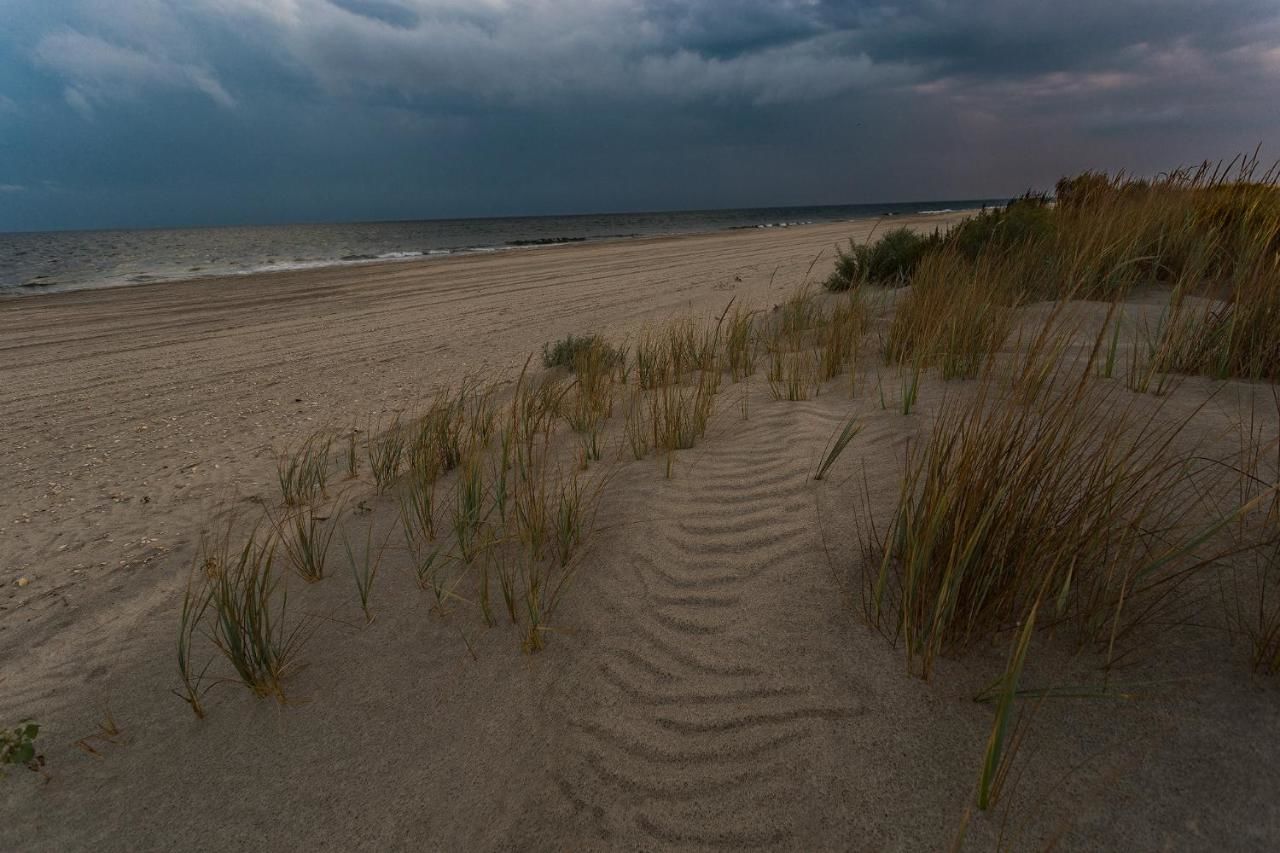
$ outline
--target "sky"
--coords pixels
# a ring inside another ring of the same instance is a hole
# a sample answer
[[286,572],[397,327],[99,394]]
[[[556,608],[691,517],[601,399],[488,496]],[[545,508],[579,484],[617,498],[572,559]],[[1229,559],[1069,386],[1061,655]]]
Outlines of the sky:
[[452,217],[1003,197],[1091,168],[1145,174],[1262,148],[1263,160],[1280,157],[1280,0],[737,0],[0,0],[0,231]]

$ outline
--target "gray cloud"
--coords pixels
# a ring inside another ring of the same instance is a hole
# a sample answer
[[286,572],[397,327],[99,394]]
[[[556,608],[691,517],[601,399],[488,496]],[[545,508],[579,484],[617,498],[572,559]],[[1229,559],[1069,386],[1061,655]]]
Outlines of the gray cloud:
[[172,60],[140,50],[120,45],[72,29],[45,35],[34,47],[33,54],[38,63],[60,74],[67,82],[66,101],[81,112],[87,111],[91,102],[138,96],[150,90],[195,90],[222,107],[233,107],[236,101],[224,88],[210,69],[201,66]]

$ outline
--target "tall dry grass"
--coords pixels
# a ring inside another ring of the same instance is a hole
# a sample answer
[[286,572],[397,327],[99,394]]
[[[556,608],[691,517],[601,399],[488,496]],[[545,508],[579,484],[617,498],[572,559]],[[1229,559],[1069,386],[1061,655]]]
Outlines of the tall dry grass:
[[975,378],[1011,333],[1015,308],[1024,296],[1013,288],[1008,261],[986,257],[973,261],[956,252],[931,253],[920,263],[912,280],[911,289],[898,305],[889,325],[884,346],[886,360],[892,363],[909,364],[919,368],[938,367],[944,379]]
[[929,678],[939,657],[1025,621],[1032,609],[1043,602],[1042,625],[1069,623],[1082,639],[1096,643],[1110,663],[1121,653],[1121,644],[1143,623],[1157,617],[1173,600],[1168,592],[1205,564],[1196,549],[1221,521],[1201,524],[1199,490],[1179,441],[1185,420],[1170,421],[1112,386],[1091,381],[1091,366],[1078,381],[1050,383],[1032,396],[987,380],[971,398],[953,398],[944,404],[930,435],[909,447],[894,514],[882,531],[868,525],[863,548],[872,568],[866,582],[866,609],[872,621],[905,643],[909,665]]

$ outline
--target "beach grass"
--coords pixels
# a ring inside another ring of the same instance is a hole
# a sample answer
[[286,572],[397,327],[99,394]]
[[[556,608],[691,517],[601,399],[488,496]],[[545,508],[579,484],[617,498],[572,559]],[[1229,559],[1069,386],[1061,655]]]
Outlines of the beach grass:
[[323,514],[312,504],[294,511],[279,519],[270,519],[274,534],[282,549],[288,565],[305,581],[313,583],[325,577],[329,550],[341,515],[340,504]]
[[992,380],[970,398],[946,401],[929,436],[908,449],[897,505],[887,529],[864,540],[864,551],[872,561],[866,600],[871,621],[904,640],[909,664],[928,679],[939,657],[1022,621],[1040,601],[1052,601],[1051,622],[1068,622],[1113,660],[1117,644],[1168,601],[1167,592],[1204,563],[1194,552],[1204,531],[1188,521],[1196,508],[1196,487],[1175,444],[1185,420],[1163,423],[1151,409],[1117,397],[1113,387],[1089,383],[1091,369],[1082,381],[1046,386],[1030,400],[1003,397]]
[[294,448],[280,453],[277,458],[277,481],[283,502],[288,507],[300,506],[323,496],[327,487],[333,436],[324,431],[311,434]]
[[300,653],[314,626],[308,617],[291,618],[286,584],[276,569],[276,543],[270,534],[259,541],[256,528],[238,549],[229,547],[230,533],[204,562],[209,573],[208,606],[211,639],[218,650],[231,665],[240,681],[257,695],[284,701],[284,680],[298,666]]

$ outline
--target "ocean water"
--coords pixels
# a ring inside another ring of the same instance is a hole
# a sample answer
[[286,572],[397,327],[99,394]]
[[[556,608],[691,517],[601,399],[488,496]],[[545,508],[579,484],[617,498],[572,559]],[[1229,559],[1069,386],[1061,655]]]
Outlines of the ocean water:
[[979,199],[903,203],[531,217],[168,229],[0,233],[0,296],[12,297],[57,291],[354,264],[400,259],[443,257],[453,254],[518,250],[525,247],[744,228],[771,228],[875,216],[934,212],[1001,204],[1003,200]]

